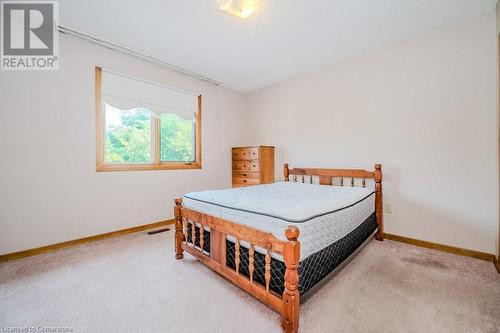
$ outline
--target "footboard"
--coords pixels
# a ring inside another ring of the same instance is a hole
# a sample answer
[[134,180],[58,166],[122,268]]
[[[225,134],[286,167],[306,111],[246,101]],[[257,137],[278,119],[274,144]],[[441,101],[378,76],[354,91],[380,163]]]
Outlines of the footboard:
[[[195,211],[182,207],[182,199],[175,199],[175,245],[176,259],[183,259],[183,251],[188,252],[206,265],[278,312],[282,315],[282,325],[285,332],[297,332],[299,323],[299,316],[300,296],[298,288],[299,277],[297,269],[300,261],[300,243],[298,239],[300,233],[298,228],[290,225],[285,232],[287,241],[283,241],[277,238],[272,234]],[[269,288],[271,277],[271,254],[278,254],[283,257],[286,268],[283,295],[279,295]],[[255,246],[265,251],[265,285],[261,285],[253,280]],[[239,272],[240,260],[240,242],[248,243],[249,264],[248,269],[250,273],[248,277]],[[227,266],[226,259],[226,236],[232,236],[235,240],[235,269]],[[210,228],[210,248],[207,252],[205,245],[205,227]]]

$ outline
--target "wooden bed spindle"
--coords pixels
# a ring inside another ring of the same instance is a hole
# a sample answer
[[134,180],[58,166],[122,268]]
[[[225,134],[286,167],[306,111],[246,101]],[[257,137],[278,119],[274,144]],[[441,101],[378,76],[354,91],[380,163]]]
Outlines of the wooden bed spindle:
[[313,182],[313,176],[311,176],[313,175],[309,176],[309,183],[312,184]]
[[319,179],[319,184],[322,185],[332,185],[333,183],[333,178],[330,176],[321,176],[320,174]]
[[204,228],[202,224],[200,224],[200,230],[199,228],[200,232],[199,236],[200,238],[200,251],[203,255],[204,241]]
[[354,179],[355,178],[351,177],[351,187],[354,187]]
[[250,244],[249,251],[249,272],[250,282],[253,282],[254,264],[254,248],[253,244]]
[[305,178],[303,174],[302,176],[302,183],[306,182],[305,181]]
[[289,181],[289,166],[288,164],[284,164],[284,175],[285,181]]
[[341,185],[343,188],[344,183],[343,185],[344,181],[344,178],[342,177],[340,177],[340,187]]
[[269,292],[269,288],[271,276],[270,270],[271,268],[271,260],[270,251],[268,250],[265,257],[265,279],[266,291]]
[[239,239],[236,239],[235,242],[235,266],[236,274],[239,274],[240,256],[240,248]]
[[365,188],[366,186],[366,182],[364,177],[362,180],[362,187]]
[[195,247],[196,235],[195,233],[196,229],[196,225],[195,221],[192,221],[192,227],[191,225],[192,229],[191,228],[192,232],[192,243],[194,249]]
[[297,177],[295,174],[293,177],[294,182],[297,182]]
[[188,241],[188,232],[189,224],[187,220],[188,219],[183,218],[182,223],[182,230],[184,238],[184,241],[187,245]]

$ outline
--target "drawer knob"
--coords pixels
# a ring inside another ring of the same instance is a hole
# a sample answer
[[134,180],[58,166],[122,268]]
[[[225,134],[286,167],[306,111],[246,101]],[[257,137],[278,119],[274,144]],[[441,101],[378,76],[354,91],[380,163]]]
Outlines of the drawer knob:
[[243,180],[244,183],[248,182],[246,181],[248,180]]

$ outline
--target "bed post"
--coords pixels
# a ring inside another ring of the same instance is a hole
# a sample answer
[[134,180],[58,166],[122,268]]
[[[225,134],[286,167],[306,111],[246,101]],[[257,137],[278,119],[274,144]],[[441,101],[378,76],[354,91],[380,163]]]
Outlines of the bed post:
[[376,236],[376,240],[383,241],[384,237],[383,229],[383,207],[382,184],[382,175],[381,164],[375,164],[375,201],[376,217],[378,225],[378,231]]
[[283,297],[282,327],[286,333],[295,333],[298,331],[299,321],[300,295],[298,288],[299,278],[297,269],[299,265],[300,257],[300,242],[297,240],[300,234],[300,230],[294,226],[290,226],[286,229],[285,234],[288,240],[284,245],[283,255],[286,266]]
[[289,181],[289,166],[286,162],[284,165],[284,173],[285,181]]
[[182,202],[182,198],[176,198],[175,201],[174,213],[175,217],[175,247],[176,259],[178,260],[183,259],[183,255],[182,242],[183,238],[182,227],[182,217],[181,212]]

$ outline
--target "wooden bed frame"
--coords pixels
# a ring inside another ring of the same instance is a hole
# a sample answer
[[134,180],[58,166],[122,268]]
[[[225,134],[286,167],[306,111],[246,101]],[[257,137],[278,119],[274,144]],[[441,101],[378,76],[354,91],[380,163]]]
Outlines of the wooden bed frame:
[[[290,226],[285,230],[286,241],[279,239],[269,232],[265,232],[183,207],[181,198],[176,198],[174,207],[175,219],[175,247],[176,259],[182,259],[184,251],[188,252],[204,264],[282,315],[282,326],[285,333],[298,332],[299,320],[300,294],[298,288],[299,276],[297,271],[300,260],[300,244],[298,240],[300,232],[296,226]],[[319,177],[319,183],[325,185],[333,185],[333,178],[340,178],[340,186],[344,186],[344,178],[350,179],[350,186],[355,186],[354,179],[362,179],[361,186],[365,187],[366,179],[375,179],[375,206],[378,229],[376,236],[377,240],[383,241],[382,184],[382,177],[381,164],[375,164],[375,171],[370,171],[355,169],[332,169],[298,168],[290,169],[286,163],[284,169],[285,181],[290,181],[290,175],[294,176],[292,181],[313,182],[313,177]],[[271,253],[280,254],[284,259],[286,269],[284,279],[284,293],[280,295],[269,289],[271,277]],[[265,256],[265,287],[253,281],[255,245],[268,251]],[[249,244],[249,277],[239,273],[240,255],[240,240]],[[226,239],[228,235],[235,237],[235,269],[226,266]],[[204,245],[204,237],[199,237],[199,246],[195,246],[197,236],[195,231],[197,227],[203,230],[203,226],[210,227],[210,253],[203,251]],[[191,242],[188,242],[188,228],[191,228]]]

